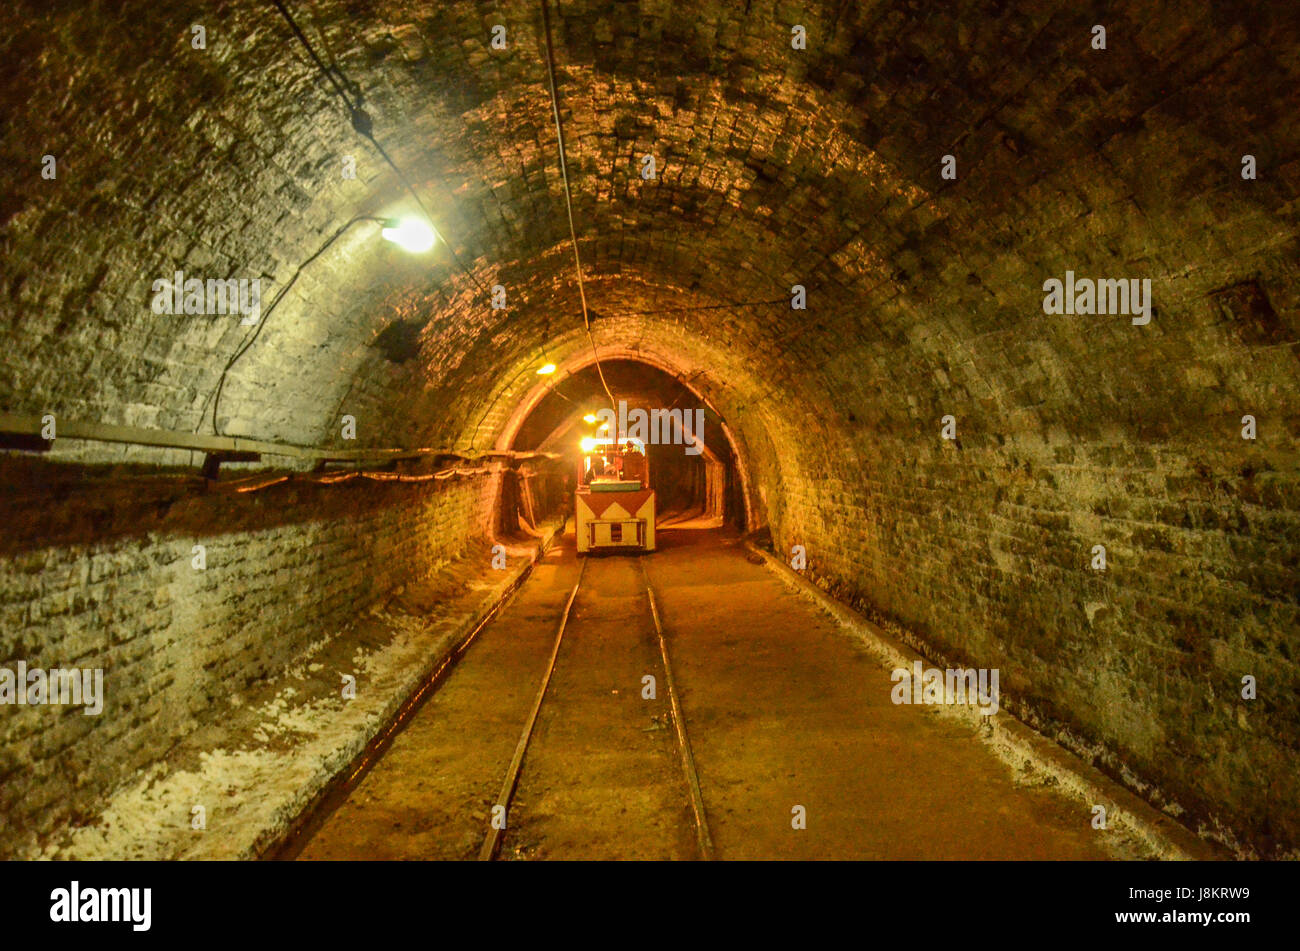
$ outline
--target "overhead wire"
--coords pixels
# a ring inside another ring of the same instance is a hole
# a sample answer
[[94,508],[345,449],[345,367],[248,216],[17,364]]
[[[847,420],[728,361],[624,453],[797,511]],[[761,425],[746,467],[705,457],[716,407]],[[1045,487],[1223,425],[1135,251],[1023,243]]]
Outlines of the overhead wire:
[[571,237],[579,293],[583,314],[584,327],[590,343],[599,378],[612,407],[617,404],[605,379],[594,337],[591,331],[589,310],[586,297],[578,243],[573,215],[571,191],[567,170],[562,123],[560,114],[558,91],[555,79],[554,52],[548,0],[540,0],[543,18],[546,52],[546,60],[553,112],[557,135],[559,157],[568,223]]
[[[433,219],[423,201],[406,175],[374,136],[372,119],[359,102],[355,102],[344,88],[344,83],[355,87],[337,65],[327,66],[318,54],[293,17],[283,0],[269,0],[277,9],[319,70],[329,81],[335,92],[347,107],[350,121],[355,131],[369,141],[397,177],[404,188],[409,192],[427,221],[432,225]],[[463,263],[451,245],[437,228],[433,228],[436,237],[447,249],[455,264],[476,286],[482,293],[489,293],[488,289]]]
[[212,427],[215,434],[222,435],[218,428],[217,417],[219,405],[228,375],[235,364],[260,336],[277,306],[296,282],[306,266],[319,257],[353,225],[362,221],[380,221],[385,220],[376,216],[363,215],[354,217],[339,228],[310,256],[298,265],[293,275],[279,290],[266,310],[260,313],[256,328],[230,358],[223,369],[212,399]]
[[[432,216],[409,179],[374,135],[372,119],[362,106],[360,92],[336,64],[326,64],[302,30],[283,0],[270,0],[319,71],[329,82],[334,92],[346,107],[352,128],[372,145],[411,196],[427,220],[432,224]],[[585,292],[585,285],[573,214],[571,188],[568,175],[558,91],[555,76],[554,47],[548,0],[541,0],[546,46],[546,62],[566,208],[584,325],[602,387],[612,406],[616,401],[605,377],[591,326],[591,316]],[[213,403],[213,430],[217,431],[217,408],[230,369],[260,335],[265,319],[224,367]],[[328,239],[322,247],[298,268],[293,277],[278,293],[264,317],[269,315],[295,281],[303,268],[332,244],[347,227],[366,216],[351,221]],[[457,267],[484,293],[488,293],[486,286],[464,264],[439,229],[433,228],[435,235],[447,249]],[[356,98],[345,89],[345,85],[352,87]]]
[[[371,118],[361,106],[359,93],[355,103],[343,84],[357,88],[336,65],[328,65],[323,61],[282,0],[269,0],[278,11],[321,74],[325,76],[336,94],[347,108],[350,121],[355,131],[369,141],[397,177],[402,186],[412,197],[427,221],[432,225],[432,217],[410,180],[375,137]],[[309,257],[299,265],[290,279],[277,293],[271,304],[261,316],[257,327],[245,340],[224,366],[212,399],[212,427],[214,433],[220,434],[217,418],[219,405],[230,370],[260,336],[272,312],[297,280],[305,267],[317,258],[354,224],[364,220],[385,221],[377,216],[361,215],[353,218],[336,231]],[[464,264],[438,228],[432,228],[436,237],[447,249],[455,265],[484,293],[489,293],[487,288]]]

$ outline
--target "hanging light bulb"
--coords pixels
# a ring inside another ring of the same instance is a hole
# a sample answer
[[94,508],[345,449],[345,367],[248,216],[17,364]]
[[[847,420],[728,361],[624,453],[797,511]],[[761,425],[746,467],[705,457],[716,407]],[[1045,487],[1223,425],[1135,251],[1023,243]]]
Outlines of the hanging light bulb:
[[418,219],[387,219],[381,233],[383,238],[396,244],[405,250],[414,253],[422,253],[432,249],[436,236],[432,227],[427,223]]

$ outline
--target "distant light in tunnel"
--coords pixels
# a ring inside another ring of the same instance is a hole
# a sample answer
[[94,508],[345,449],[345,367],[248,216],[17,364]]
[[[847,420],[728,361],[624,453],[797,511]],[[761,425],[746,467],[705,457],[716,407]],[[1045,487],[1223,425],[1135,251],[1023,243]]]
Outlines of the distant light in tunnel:
[[396,244],[405,250],[414,253],[422,253],[431,249],[435,240],[435,233],[430,225],[417,219],[387,219],[381,233],[383,238]]
[[547,362],[535,372],[540,375],[549,375],[554,373],[557,368],[555,364]]

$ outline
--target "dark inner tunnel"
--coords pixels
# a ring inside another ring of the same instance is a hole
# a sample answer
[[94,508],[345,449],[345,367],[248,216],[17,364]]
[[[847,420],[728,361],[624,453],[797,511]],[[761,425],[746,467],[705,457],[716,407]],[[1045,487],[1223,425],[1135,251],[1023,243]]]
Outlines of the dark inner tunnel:
[[[731,443],[716,412],[673,376],[655,367],[630,360],[608,360],[599,372],[593,364],[554,384],[521,425],[510,448],[560,453],[564,461],[544,475],[545,511],[551,515],[561,507],[566,478],[580,469],[579,444],[581,437],[595,435],[601,421],[587,423],[584,418],[606,408],[608,401],[600,376],[617,396],[625,419],[614,426],[634,429],[636,412],[691,412],[703,425],[689,424],[702,446],[688,446],[678,429],[670,427],[669,441],[652,441],[645,446],[649,464],[649,484],[657,493],[659,510],[665,518],[694,515],[744,530],[745,507],[742,486]],[[608,407],[616,420],[621,408]]]

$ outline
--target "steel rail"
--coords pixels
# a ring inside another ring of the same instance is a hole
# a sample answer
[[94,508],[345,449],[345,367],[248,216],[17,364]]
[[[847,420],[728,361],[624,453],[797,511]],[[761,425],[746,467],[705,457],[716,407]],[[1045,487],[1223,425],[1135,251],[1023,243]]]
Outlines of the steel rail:
[[[638,566],[647,594],[655,629],[670,703],[671,715],[691,804],[697,845],[702,859],[712,861],[715,855],[693,753],[686,733],[684,716],[670,664],[663,625],[656,598],[643,563],[638,558]],[[579,574],[560,619],[553,648],[539,688],[518,741],[499,794],[493,806],[502,806],[506,821],[499,826],[493,822],[480,850],[479,861],[490,861],[496,858],[506,828],[510,825],[509,814],[512,801],[539,713],[546,696],[572,609],[584,578],[587,562],[584,558]]]
[[499,827],[493,822],[480,850],[479,861],[490,861],[496,857],[505,828],[509,823],[509,809],[517,784],[522,765],[541,706],[554,670],[559,651],[572,609],[584,576],[587,563],[584,558],[577,580],[567,602],[560,620],[554,645],[536,697],[518,742],[499,795],[495,804],[503,808],[506,821]]
[[689,740],[686,733],[683,714],[669,660],[664,630],[655,595],[643,563],[638,558],[638,563],[648,596],[657,636],[670,703],[674,728],[681,754],[683,771],[690,795],[697,842],[702,860],[713,861],[715,854],[697,772]]
[[562,530],[539,545],[536,555],[518,576],[475,623],[469,633],[462,638],[423,679],[419,689],[402,703],[385,728],[373,736],[347,767],[334,775],[298,813],[294,820],[269,844],[260,849],[258,858],[280,860],[296,858],[324,823],[357,788],[372,768],[389,751],[394,734],[404,729],[455,668],[477,638],[521,590],[547,552],[562,536]]

